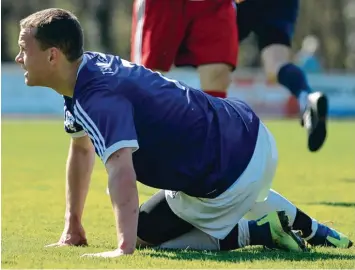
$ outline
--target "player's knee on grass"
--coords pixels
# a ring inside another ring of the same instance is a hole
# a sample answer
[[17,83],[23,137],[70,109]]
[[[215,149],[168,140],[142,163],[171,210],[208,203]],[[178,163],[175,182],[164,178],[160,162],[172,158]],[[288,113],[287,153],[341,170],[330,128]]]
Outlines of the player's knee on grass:
[[192,230],[193,226],[180,218],[173,213],[168,204],[165,198],[165,192],[161,190],[150,198],[150,199],[141,205],[140,210],[138,224],[138,235],[139,241],[137,241],[137,244],[141,244],[141,246],[157,246],[172,239],[174,239]]
[[154,245],[143,240],[138,237],[137,238],[136,247],[139,248],[144,248],[154,246]]
[[229,86],[230,82],[230,76],[232,69],[233,68],[229,65],[221,63],[217,63],[215,64],[210,64],[202,65],[198,67],[199,77],[200,75],[201,88],[204,90],[209,90],[225,92]]
[[198,229],[194,229],[189,232],[181,236],[163,243],[159,246],[159,248],[164,249],[183,249],[200,250],[219,251],[220,247],[219,240],[203,232]]
[[276,79],[279,71],[281,67],[290,62],[291,52],[289,47],[285,45],[279,44],[271,44],[263,49],[261,53],[263,63],[265,72],[268,77]]

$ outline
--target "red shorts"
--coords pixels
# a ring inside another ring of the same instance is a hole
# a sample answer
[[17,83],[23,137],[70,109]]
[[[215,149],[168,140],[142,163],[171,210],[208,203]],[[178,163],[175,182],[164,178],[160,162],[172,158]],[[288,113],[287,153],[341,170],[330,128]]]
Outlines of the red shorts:
[[135,0],[134,4],[131,43],[131,61],[145,66],[151,69],[165,71],[169,71],[172,65],[179,66],[189,65],[190,66],[196,66],[213,63],[225,63],[235,68],[237,62],[238,48],[238,35],[236,21],[236,11],[232,0]]

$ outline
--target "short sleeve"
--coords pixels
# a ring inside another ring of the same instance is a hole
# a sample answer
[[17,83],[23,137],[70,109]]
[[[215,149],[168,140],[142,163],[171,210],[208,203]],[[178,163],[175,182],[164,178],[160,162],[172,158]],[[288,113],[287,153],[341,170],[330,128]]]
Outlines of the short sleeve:
[[81,137],[86,135],[86,133],[83,129],[81,125],[77,122],[74,116],[73,100],[69,97],[63,96],[64,100],[64,128],[66,132],[66,133],[70,134],[73,138]]
[[132,103],[121,95],[111,91],[103,91],[105,90],[92,92],[86,97],[75,100],[74,109],[75,119],[83,128],[90,138],[94,146],[97,154],[105,164],[108,158],[119,149],[128,147],[133,149],[134,152],[139,148],[138,143],[134,120],[134,113]]

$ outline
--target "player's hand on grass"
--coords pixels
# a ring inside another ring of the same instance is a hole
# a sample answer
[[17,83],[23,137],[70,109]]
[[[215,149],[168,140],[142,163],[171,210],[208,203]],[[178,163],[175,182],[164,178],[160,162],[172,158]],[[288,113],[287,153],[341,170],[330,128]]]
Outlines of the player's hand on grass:
[[84,257],[95,257],[108,258],[112,258],[119,257],[119,256],[131,254],[132,253],[126,253],[122,250],[120,249],[116,249],[116,250],[104,252],[98,253],[85,254],[81,256]]
[[74,227],[66,226],[63,232],[59,241],[55,243],[45,246],[47,247],[51,247],[72,246],[86,246],[88,245],[84,229],[82,225],[78,225]]

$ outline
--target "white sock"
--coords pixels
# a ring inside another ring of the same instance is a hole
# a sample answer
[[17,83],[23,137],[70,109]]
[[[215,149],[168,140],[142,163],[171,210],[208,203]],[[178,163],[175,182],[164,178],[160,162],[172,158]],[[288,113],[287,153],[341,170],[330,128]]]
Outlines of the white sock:
[[300,112],[303,112],[306,108],[308,101],[308,95],[309,93],[305,91],[301,91],[301,93],[299,95],[298,100],[300,108]]
[[297,207],[279,193],[272,189],[271,188],[267,199],[262,202],[257,202],[249,212],[244,216],[249,220],[256,220],[271,212],[278,211],[284,211],[288,217],[289,221],[289,226],[293,226],[297,212]]
[[243,218],[238,222],[238,246],[240,247],[244,247],[250,245],[250,240],[249,223],[247,219]]
[[308,237],[304,238],[306,241],[312,238],[313,238],[313,237],[315,234],[318,228],[318,222],[314,219],[312,219],[312,228],[311,226],[312,232]]

